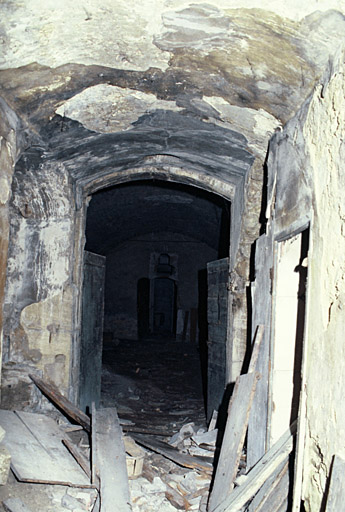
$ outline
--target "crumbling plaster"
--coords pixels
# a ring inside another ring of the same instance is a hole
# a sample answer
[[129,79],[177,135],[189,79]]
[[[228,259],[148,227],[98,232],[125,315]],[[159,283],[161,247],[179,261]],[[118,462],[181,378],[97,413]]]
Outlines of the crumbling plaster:
[[345,380],[344,308],[345,304],[345,267],[343,255],[345,248],[345,234],[344,230],[345,212],[343,192],[345,187],[344,169],[345,151],[345,52],[343,46],[339,51],[323,84],[317,88],[311,101],[304,129],[304,134],[307,143],[306,147],[313,171],[314,189],[314,204],[313,227],[311,234],[313,251],[310,263],[309,294],[309,316],[307,338],[307,372],[305,378],[307,423],[304,474],[304,494],[310,510],[318,510],[330,471],[331,460],[334,454],[345,457],[344,438],[345,410],[342,406]]
[[4,307],[5,316],[4,333],[4,360],[18,363],[27,362],[34,364],[44,375],[66,390],[69,384],[71,335],[73,328],[72,314],[73,310],[73,289],[71,281],[71,264],[74,230],[73,200],[68,176],[61,167],[53,168],[48,165],[32,172],[24,160],[15,173],[13,185],[10,212],[10,237],[11,241],[8,257],[6,297]]
[[16,162],[21,152],[26,147],[27,141],[23,123],[7,104],[4,100],[0,98],[0,357],[2,360],[3,332],[3,306],[5,290],[9,235],[9,203],[11,195],[11,188],[12,178]]

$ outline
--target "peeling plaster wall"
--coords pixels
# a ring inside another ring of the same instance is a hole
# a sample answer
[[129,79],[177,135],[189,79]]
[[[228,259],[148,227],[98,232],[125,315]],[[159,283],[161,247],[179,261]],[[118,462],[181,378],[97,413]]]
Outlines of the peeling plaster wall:
[[11,196],[11,184],[14,171],[14,167],[21,150],[25,147],[26,141],[22,122],[4,101],[0,97],[0,362],[2,358],[3,332],[3,305],[4,299],[9,237],[9,203]]
[[73,253],[74,219],[73,200],[68,175],[61,165],[42,164],[34,172],[26,166],[26,161],[23,157],[17,166],[13,181],[11,207],[11,221],[6,293],[4,311],[6,315],[4,353],[5,361],[9,362],[34,364],[42,372],[44,377],[56,383],[64,392],[67,388],[69,383],[71,343],[73,328],[73,305],[74,289],[71,282],[71,268]]
[[345,433],[345,412],[343,394],[345,387],[345,344],[344,340],[345,322],[344,316],[345,300],[345,264],[344,260],[345,246],[345,206],[344,201],[345,179],[344,167],[345,155],[345,52],[343,47],[339,52],[328,77],[323,85],[318,87],[312,99],[304,129],[311,166],[314,171],[314,214],[312,236],[313,255],[310,264],[309,294],[310,298],[306,386],[306,401],[307,423],[304,474],[304,494],[310,511],[319,510],[322,495],[326,488],[326,480],[329,475],[332,456],[336,454],[345,457],[344,437]]
[[[306,310],[307,321],[304,344],[303,389],[301,411],[301,427],[298,459],[303,458],[303,484],[302,497],[307,511],[314,512],[320,509],[326,488],[333,454],[345,456],[344,441],[345,409],[343,405],[343,391],[345,387],[345,345],[344,341],[345,273],[344,255],[345,249],[344,165],[345,157],[345,89],[344,72],[345,51],[344,47],[339,50],[322,82],[282,132],[276,134],[271,142],[268,161],[268,232],[276,239],[288,238],[311,222],[310,246],[308,257],[308,296]],[[254,317],[260,309],[261,300],[258,296],[254,309]],[[261,268],[256,266],[256,279],[260,279]],[[305,448],[302,440],[305,433]]]

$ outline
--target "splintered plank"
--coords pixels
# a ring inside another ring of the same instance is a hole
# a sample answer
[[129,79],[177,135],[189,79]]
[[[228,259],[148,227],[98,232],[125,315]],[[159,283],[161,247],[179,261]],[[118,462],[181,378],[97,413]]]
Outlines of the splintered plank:
[[249,500],[251,500],[258,491],[283,462],[288,460],[290,454],[293,448],[293,439],[296,429],[296,422],[294,422],[289,429],[256,464],[250,471],[246,480],[243,484],[233,490],[227,498],[217,506],[212,512],[240,512]]
[[[279,486],[281,482],[285,477],[288,472],[289,460],[283,462],[271,476],[266,481],[257,493],[254,498],[251,502],[246,512],[260,512],[271,511],[272,500],[272,496],[279,498]],[[285,499],[288,492],[288,484],[285,493]]]
[[132,510],[131,508],[129,488],[126,464],[126,457],[121,428],[119,424],[117,413],[115,408],[108,408],[96,410],[93,406],[92,422],[93,442],[93,470],[100,481],[100,500],[102,512],[112,512],[116,509],[117,512],[128,512]]
[[63,438],[63,443],[74,458],[82,469],[89,479],[91,479],[91,473],[90,464],[89,462],[80,451],[76,445],[73,442],[66,438]]
[[345,501],[344,475],[345,473],[345,461],[338,456],[339,455],[334,455],[331,475],[330,486],[328,495],[326,508],[326,512],[337,512],[343,509]]
[[45,396],[52,401],[55,406],[63,411],[66,415],[85,428],[90,433],[90,418],[73,404],[65,397],[61,394],[59,390],[53,385],[47,382],[35,375],[31,374],[29,376],[31,379]]
[[257,370],[257,365],[261,344],[263,339],[264,331],[264,325],[258,325],[256,329],[256,330],[253,343],[253,348],[249,366],[248,373],[249,373],[253,372]]
[[40,414],[0,410],[0,425],[5,429],[6,434],[3,442],[11,454],[11,466],[13,471],[18,479],[25,482],[50,483],[81,487],[91,487],[90,482],[77,463],[62,444],[64,434],[53,419]]
[[163,456],[181,466],[206,472],[207,473],[212,473],[213,467],[211,457],[208,461],[206,457],[190,456],[190,455],[181,453],[175,448],[166,443],[150,437],[136,434],[131,435],[139,444],[148,449]]
[[229,407],[228,414],[219,460],[216,471],[213,488],[210,496],[208,509],[212,512],[229,494],[233,487],[233,483],[236,477],[246,433],[252,401],[254,396],[256,384],[259,377],[257,373],[252,372],[241,376],[237,379]]

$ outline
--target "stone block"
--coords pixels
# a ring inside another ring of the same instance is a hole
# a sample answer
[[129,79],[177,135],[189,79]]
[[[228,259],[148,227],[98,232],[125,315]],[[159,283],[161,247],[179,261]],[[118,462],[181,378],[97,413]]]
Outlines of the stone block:
[[6,432],[0,425],[0,441],[1,443],[4,438],[6,433]]
[[0,485],[5,485],[7,482],[10,468],[11,456],[5,446],[0,446]]

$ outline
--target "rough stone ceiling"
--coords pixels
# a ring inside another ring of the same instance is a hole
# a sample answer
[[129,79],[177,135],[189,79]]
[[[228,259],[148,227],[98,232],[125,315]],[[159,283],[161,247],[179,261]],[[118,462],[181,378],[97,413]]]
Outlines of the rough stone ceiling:
[[176,233],[197,241],[206,243],[215,250],[219,250],[221,229],[229,231],[229,206],[226,201],[217,196],[189,187],[161,182],[139,182],[132,184],[128,184],[105,190],[93,195],[88,209],[86,234],[87,238],[86,250],[106,255],[123,242],[145,235],[152,235],[153,239],[163,239],[176,238]]
[[184,2],[173,0],[147,0],[143,2],[106,0],[100,4],[97,0],[61,0],[58,6],[51,0],[6,0],[1,3],[1,26],[0,94],[26,123],[28,135],[27,146],[34,144],[41,149],[27,153],[31,169],[40,159],[57,160],[65,165],[75,179],[87,182],[90,175],[141,165],[142,159],[157,153],[179,158],[184,166],[200,165],[210,177],[215,173],[223,173],[225,181],[236,183],[238,175],[245,176],[255,155],[264,160],[270,135],[291,117],[319,81],[345,33],[345,0],[312,1],[301,4],[295,0],[237,1],[214,0],[209,4]]

